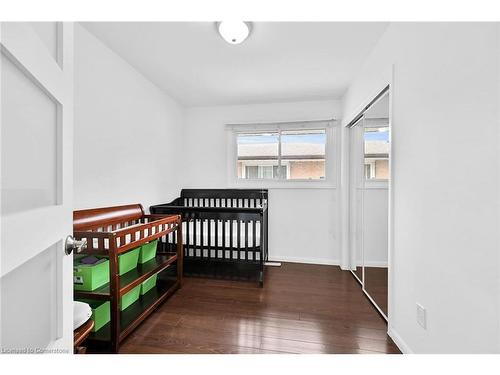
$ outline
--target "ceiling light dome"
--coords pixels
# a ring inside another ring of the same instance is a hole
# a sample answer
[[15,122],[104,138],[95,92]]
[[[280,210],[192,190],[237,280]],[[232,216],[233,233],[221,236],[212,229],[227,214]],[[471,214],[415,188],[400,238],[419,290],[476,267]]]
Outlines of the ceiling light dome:
[[231,44],[239,44],[243,42],[248,36],[250,32],[250,25],[248,22],[238,21],[222,21],[217,24],[218,31],[219,33],[225,41]]

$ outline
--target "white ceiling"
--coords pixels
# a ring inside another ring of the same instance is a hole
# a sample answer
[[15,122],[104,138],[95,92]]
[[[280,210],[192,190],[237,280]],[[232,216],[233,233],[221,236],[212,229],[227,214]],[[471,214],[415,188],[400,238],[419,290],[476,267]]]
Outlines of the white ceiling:
[[304,100],[323,98],[340,98],[368,55],[387,27],[387,23],[283,22],[253,22],[250,37],[241,45],[231,45],[222,40],[216,30],[215,23],[207,22],[89,22],[81,24],[127,61],[145,76],[170,95],[186,106],[253,103],[260,102]]

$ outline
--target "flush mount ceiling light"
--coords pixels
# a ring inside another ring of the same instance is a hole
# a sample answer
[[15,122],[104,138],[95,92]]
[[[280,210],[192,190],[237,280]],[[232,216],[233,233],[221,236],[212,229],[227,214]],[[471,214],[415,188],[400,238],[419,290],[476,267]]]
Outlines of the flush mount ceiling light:
[[250,32],[250,23],[241,21],[223,21],[217,23],[217,28],[219,33],[223,39],[227,42],[231,44],[239,44],[243,42],[248,36]]

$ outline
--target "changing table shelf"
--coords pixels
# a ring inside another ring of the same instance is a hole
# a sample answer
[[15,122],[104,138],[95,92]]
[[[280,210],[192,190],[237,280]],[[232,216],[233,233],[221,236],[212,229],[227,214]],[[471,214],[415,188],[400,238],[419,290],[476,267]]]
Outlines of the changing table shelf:
[[[171,296],[179,287],[179,283],[174,280],[158,279],[156,288],[155,288],[143,295],[141,299],[135,302],[120,314],[120,324],[121,330],[119,338],[119,341],[123,341],[133,330],[163,302]],[[111,324],[109,323],[96,332],[92,332],[89,336],[87,340],[92,341],[107,342],[111,341]]]
[[[120,277],[120,283],[119,296],[122,296],[126,293],[152,276],[164,270],[177,260],[177,253],[163,253],[158,255],[153,259],[143,264],[139,264],[137,268],[130,271],[121,276]],[[74,297],[77,298],[101,300],[110,300],[110,283],[108,283],[93,291],[74,291]]]

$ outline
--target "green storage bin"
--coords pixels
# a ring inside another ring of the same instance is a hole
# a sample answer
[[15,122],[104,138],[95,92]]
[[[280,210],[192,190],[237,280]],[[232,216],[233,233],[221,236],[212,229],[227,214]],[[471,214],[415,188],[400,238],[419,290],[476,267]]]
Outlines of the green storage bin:
[[145,294],[156,286],[156,285],[158,274],[155,274],[149,278],[141,284],[141,290],[140,294],[143,295]]
[[154,240],[141,246],[139,258],[138,263],[141,264],[145,263],[155,258],[157,250],[157,246],[158,240]]
[[102,258],[95,264],[82,264],[81,261],[84,257],[74,258],[73,276],[74,280],[74,289],[80,291],[93,291],[98,288],[109,282],[109,260]]
[[138,260],[140,252],[141,247],[138,247],[123,254],[118,256],[119,270],[119,274],[120,276],[136,268],[137,268]]
[[92,314],[91,318],[94,322],[94,326],[91,332],[96,332],[104,326],[110,321],[110,301],[96,301],[83,299],[79,301],[89,304],[92,310]]
[[139,285],[134,288],[122,296],[120,302],[120,310],[122,311],[124,310],[139,299],[139,297],[141,289],[141,285]]

